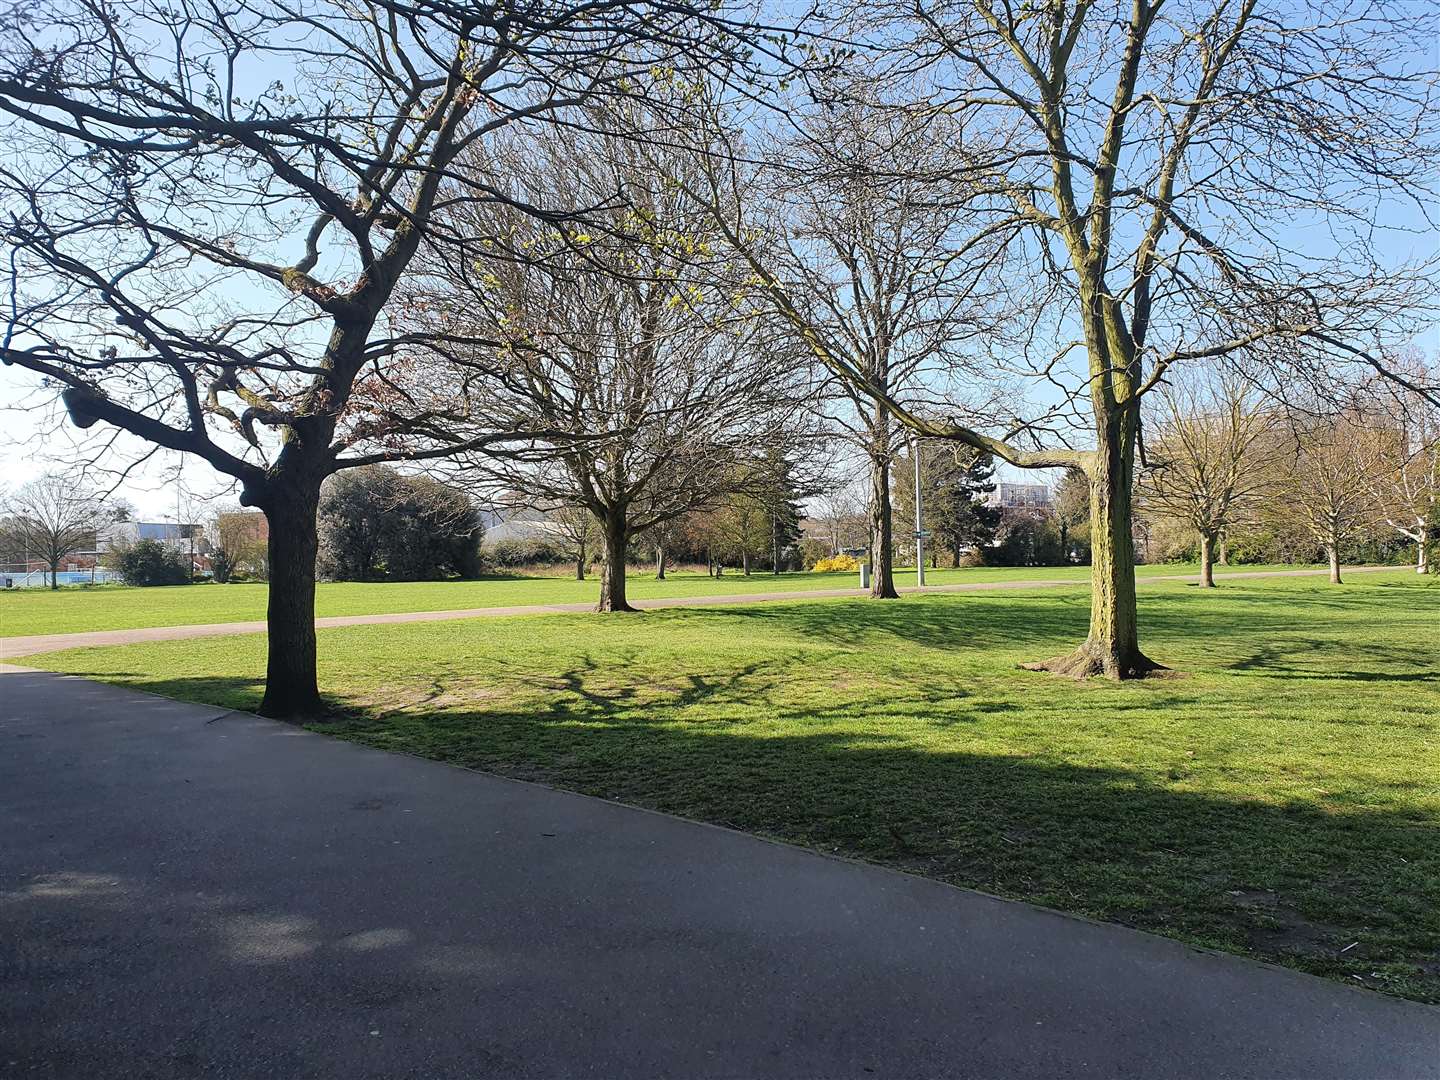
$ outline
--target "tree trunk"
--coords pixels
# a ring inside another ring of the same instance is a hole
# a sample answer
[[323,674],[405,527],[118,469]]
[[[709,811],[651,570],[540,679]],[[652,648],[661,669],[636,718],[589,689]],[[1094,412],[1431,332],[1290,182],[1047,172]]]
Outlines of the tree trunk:
[[321,709],[316,670],[315,600],[315,568],[318,545],[317,530],[319,483],[305,484],[293,482],[272,493],[263,506],[269,525],[268,551],[270,572],[267,615],[268,651],[266,686],[259,712],[265,716],[290,719],[316,715]]
[[604,562],[601,569],[601,591],[596,610],[600,612],[630,612],[636,610],[628,604],[626,593],[626,559],[629,534],[629,527],[624,509],[611,511],[603,520],[605,547]]
[[50,587],[52,591],[58,591],[58,574],[57,565],[52,564],[50,571]]
[[751,574],[750,555],[748,549],[742,549],[742,565],[743,575],[748,578]]
[[656,580],[666,580],[666,560],[667,554],[663,539],[657,546],[657,565]]
[[[871,464],[870,547],[871,579],[870,594],[871,599],[891,599],[899,596],[894,583],[892,568],[893,539],[889,468],[888,457],[872,453]],[[882,433],[876,438],[888,440],[888,435]]]
[[1417,554],[1416,573],[1423,575],[1428,572],[1428,555],[1426,541],[1424,535],[1417,543]]
[[1203,587],[1211,588],[1215,587],[1213,575],[1213,566],[1216,537],[1213,532],[1201,531],[1200,538],[1200,577],[1199,584]]
[[1332,584],[1342,584],[1340,563],[1338,553],[1338,545],[1331,544],[1326,546],[1326,551],[1329,564],[1329,579]]
[[1092,542],[1090,627],[1087,640],[1072,653],[1024,666],[1028,669],[1048,671],[1080,678],[1101,674],[1113,679],[1135,678],[1162,667],[1139,651],[1131,504],[1133,485],[1135,434],[1132,415],[1117,409],[1101,431],[1100,443],[1086,471],[1090,481],[1090,518]]
[[778,517],[772,523],[772,568],[775,575],[781,574],[781,550]]
[[586,553],[583,546],[577,555],[576,570],[576,580],[581,581],[585,581],[586,559]]
[[1222,566],[1229,566],[1228,549],[1228,534],[1223,530],[1219,533],[1218,563]]

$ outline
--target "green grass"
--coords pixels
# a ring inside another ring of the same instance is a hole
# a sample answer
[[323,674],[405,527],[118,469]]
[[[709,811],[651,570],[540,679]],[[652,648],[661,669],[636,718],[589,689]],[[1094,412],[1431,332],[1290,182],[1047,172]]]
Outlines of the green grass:
[[[933,595],[885,603],[844,599],[656,612],[632,616],[558,615],[321,631],[322,687],[345,712],[317,729],[354,740],[634,803],[1283,964],[1425,1001],[1440,1002],[1440,583],[1402,572],[1363,575],[1341,588],[1311,578],[1233,582],[1215,591],[1158,583],[1141,592],[1143,645],[1175,673],[1137,683],[1072,682],[1015,667],[1070,647],[1083,635],[1089,603],[1082,588]],[[247,709],[259,700],[264,640],[256,636],[53,653],[34,663],[169,695]]]
[[[265,584],[206,585],[156,588],[72,587],[55,591],[34,589],[0,591],[0,637],[264,620],[268,590]],[[318,617],[513,606],[595,602],[598,597],[598,582],[562,577],[495,577],[477,581],[382,583],[321,583],[316,590]],[[634,571],[628,588],[632,599],[849,588],[859,585],[856,574],[756,573],[748,578],[730,571],[717,580],[702,573],[674,573],[661,583],[649,571]],[[1035,580],[1087,580],[1089,571],[1083,567],[1046,567],[1038,568],[991,568],[927,571],[929,584]],[[1164,565],[1140,567],[1141,576],[1192,572],[1193,566]],[[899,572],[902,585],[913,584],[913,569]],[[1234,567],[1236,571],[1267,569],[1262,567]]]

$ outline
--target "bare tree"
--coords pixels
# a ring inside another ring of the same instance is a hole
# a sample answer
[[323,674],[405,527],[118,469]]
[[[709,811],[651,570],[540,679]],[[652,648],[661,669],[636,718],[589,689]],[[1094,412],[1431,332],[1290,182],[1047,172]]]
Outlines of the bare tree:
[[[621,114],[577,113],[572,130],[540,140],[518,139],[502,157],[475,162],[475,168],[497,170],[510,186],[506,201],[455,200],[445,211],[447,226],[477,242],[438,249],[411,301],[412,319],[431,329],[428,349],[444,363],[471,371],[466,406],[480,430],[539,428],[553,434],[530,441],[526,454],[462,459],[472,473],[541,501],[581,506],[600,523],[604,557],[598,611],[627,611],[626,564],[630,538],[737,489],[751,475],[739,466],[756,446],[784,447],[807,391],[745,300],[747,270],[718,255],[708,216],[698,212],[648,164],[654,145],[642,150],[633,136],[651,117],[635,109]],[[573,214],[590,207],[584,230],[544,222],[514,207],[542,202]],[[466,349],[474,341],[496,341],[498,347]]]
[[[575,575],[577,580],[584,581],[593,547],[600,537],[598,523],[592,512],[582,505],[565,503],[555,506],[547,515],[556,524],[561,535],[568,541],[575,556]],[[663,578],[663,571],[659,576]]]
[[1264,406],[1239,380],[1199,371],[1178,386],[1167,386],[1151,397],[1154,405],[1149,417],[1149,467],[1138,478],[1137,497],[1141,506],[1153,515],[1182,521],[1200,537],[1200,586],[1214,587],[1213,566],[1217,544],[1224,531],[1246,519],[1259,501],[1270,492],[1274,475],[1267,459],[1277,451],[1275,410]]
[[[964,149],[964,173],[977,187],[966,218],[942,240],[957,258],[1002,238],[1006,257],[996,268],[1029,313],[1029,332],[1008,334],[987,358],[993,373],[1027,369],[1046,394],[1034,407],[1020,401],[1002,435],[911,407],[871,375],[844,337],[815,317],[786,270],[753,239],[750,223],[717,211],[732,244],[746,254],[775,306],[830,369],[923,435],[960,440],[1021,468],[1080,468],[1090,481],[1092,576],[1090,634],[1078,650],[1031,666],[1072,675],[1140,676],[1158,666],[1141,651],[1135,597],[1132,502],[1143,398],[1177,365],[1218,358],[1278,394],[1325,392],[1363,372],[1405,378],[1387,359],[1390,347],[1414,333],[1429,288],[1424,267],[1387,265],[1375,252],[1376,201],[1405,200],[1425,214],[1436,160],[1434,79],[1410,60],[1416,41],[1433,40],[1440,13],[1431,6],[1360,0],[1296,5],[1276,0],[1058,0],[1023,5],[992,0],[909,0],[891,5],[853,4],[854,39],[871,43],[859,61],[880,69],[894,107],[929,118],[936,140]],[[720,212],[734,170],[716,169],[716,183],[695,197]],[[1295,224],[1312,220],[1326,225],[1296,242]],[[828,86],[818,83],[819,109],[831,108]],[[1440,399],[1440,386],[1412,383],[1415,390]]]
[[108,520],[103,505],[95,494],[83,486],[80,478],[53,473],[45,475],[22,486],[4,501],[6,546],[39,560],[49,572],[51,590],[58,588],[58,573],[64,561],[78,552],[95,550],[98,532]]
[[[1387,386],[1380,398],[1385,414],[1395,429],[1393,438],[1384,442],[1375,483],[1380,517],[1386,525],[1417,546],[1416,569],[1422,575],[1429,570],[1428,559],[1431,530],[1440,524],[1440,408],[1422,396]],[[1424,370],[1418,360],[1411,366]]]
[[[834,107],[805,116],[796,133],[772,149],[767,167],[750,174],[747,183],[765,185],[765,210],[746,209],[753,196],[741,186],[734,200],[753,223],[739,232],[753,248],[763,236],[766,270],[785,279],[787,299],[804,319],[798,331],[802,341],[810,326],[823,330],[827,342],[843,350],[847,364],[878,392],[924,413],[928,394],[963,363],[965,342],[982,327],[985,304],[977,291],[995,244],[985,245],[961,258],[946,243],[963,216],[971,188],[933,118],[883,108],[875,82],[851,78]],[[864,456],[869,478],[869,555],[872,598],[898,598],[892,568],[894,549],[891,467],[907,438],[884,403],[844,378],[836,386],[842,408],[829,416]],[[709,195],[721,191],[712,172]]]
[[456,170],[456,160],[513,124],[543,125],[554,111],[594,97],[645,96],[654,80],[691,77],[733,61],[740,43],[722,8],[643,2],[459,5],[443,0],[319,0],[299,6],[272,0],[218,7],[130,0],[7,0],[0,9],[0,136],[9,151],[0,172],[0,234],[8,251],[7,309],[0,358],[60,383],[71,419],[83,428],[102,421],[165,448],[197,455],[241,484],[241,500],[269,517],[269,655],[262,713],[289,716],[318,709],[313,618],[317,504],[323,480],[338,470],[385,461],[423,459],[504,442],[509,432],[450,433],[460,402],[441,385],[423,396],[403,388],[409,339],[389,322],[390,303],[422,240],[442,242],[433,220],[442,191],[455,184],[476,198],[506,198]]
[[1397,433],[1375,416],[1356,408],[1335,416],[1296,413],[1289,418],[1291,458],[1284,463],[1279,498],[1269,512],[1297,518],[1314,541],[1326,551],[1332,584],[1342,584],[1340,560],[1343,545],[1376,523],[1380,510],[1375,482],[1392,450]]

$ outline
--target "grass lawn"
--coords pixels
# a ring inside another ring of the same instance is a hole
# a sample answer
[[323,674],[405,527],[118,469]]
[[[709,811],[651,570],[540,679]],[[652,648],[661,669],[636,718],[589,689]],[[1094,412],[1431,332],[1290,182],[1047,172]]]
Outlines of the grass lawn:
[[[0,590],[0,637],[260,620],[265,618],[268,589],[265,584],[204,585],[130,589],[122,586]],[[495,577],[477,581],[382,583],[321,583],[316,591],[318,617],[513,606],[595,602],[598,597],[598,580],[579,582],[570,577]],[[857,575],[802,572],[777,575],[757,572],[748,578],[731,572],[716,580],[702,573],[672,573],[662,583],[649,570],[636,570],[630,578],[629,596],[636,599],[859,587]],[[1040,568],[990,568],[926,571],[929,584],[1029,580],[1088,580],[1086,567],[1044,567]],[[1138,568],[1142,576],[1196,572],[1194,567],[1171,564]],[[914,569],[897,571],[902,585],[914,584]],[[1274,569],[1248,566],[1231,568],[1236,571]]]
[[[1440,1002],[1440,582],[1401,572],[1362,575],[1340,588],[1315,579],[1254,579],[1207,592],[1180,584],[1154,584],[1140,594],[1143,645],[1178,672],[1139,683],[1073,682],[1015,668],[1070,647],[1083,635],[1089,604],[1083,588],[933,595],[886,603],[841,599],[611,616],[559,615],[320,631],[321,686],[346,713],[316,729],[371,744],[635,803],[1300,968],[1424,1001]],[[27,662],[225,707],[253,707],[259,699],[264,640],[256,636],[53,653]]]

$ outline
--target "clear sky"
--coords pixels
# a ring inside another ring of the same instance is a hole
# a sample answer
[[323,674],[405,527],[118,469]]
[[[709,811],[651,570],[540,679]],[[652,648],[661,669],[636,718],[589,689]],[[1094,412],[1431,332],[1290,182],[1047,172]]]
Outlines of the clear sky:
[[[63,422],[53,389],[41,388],[38,377],[17,368],[0,366],[0,492],[11,490],[47,471],[64,471],[68,464],[86,455],[86,449],[114,433],[100,425],[85,434]],[[176,471],[181,455],[158,451],[118,482],[118,495],[130,501],[144,518],[172,517],[176,511]],[[1376,239],[1385,257],[1399,260],[1435,257],[1440,241],[1415,207],[1379,206]],[[195,495],[234,493],[229,482],[196,457],[186,458],[181,479],[185,490]],[[138,440],[122,435],[106,462],[114,470],[137,460],[148,448]],[[1440,356],[1440,328],[1431,326],[1417,343],[1427,354]],[[996,472],[1006,479],[1042,480],[1045,476],[1002,467]],[[1297,222],[1285,244],[1299,248],[1305,247],[1305,226]],[[96,486],[110,486],[118,478],[98,471],[93,476]],[[256,296],[258,311],[272,310],[271,300]],[[1427,47],[1426,63],[1434,64],[1434,42]]]

